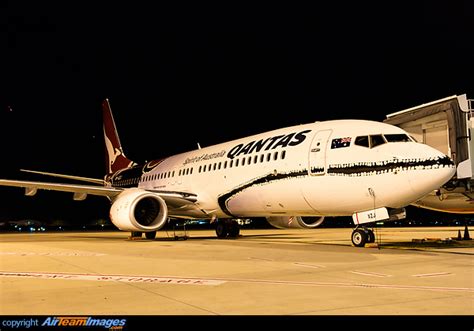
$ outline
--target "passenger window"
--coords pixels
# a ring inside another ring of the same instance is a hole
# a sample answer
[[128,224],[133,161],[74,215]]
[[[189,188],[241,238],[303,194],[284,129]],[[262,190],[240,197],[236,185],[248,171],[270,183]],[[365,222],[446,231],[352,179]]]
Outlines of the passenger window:
[[239,159],[236,159],[235,166],[238,167],[239,165]]
[[213,165],[213,169],[215,172],[217,165],[215,162]]
[[371,148],[373,148],[379,145],[381,145],[385,143],[385,140],[382,135],[371,135],[370,138],[370,142]]
[[264,155],[262,155],[264,154],[260,155],[260,162],[261,164],[264,160]]
[[227,167],[227,161],[225,161],[224,164],[224,169],[228,168]]
[[219,162],[218,165],[218,170],[222,169],[221,168],[221,162]]
[[246,159],[244,158],[242,158],[242,163],[241,163],[243,167],[245,164]]
[[267,162],[269,162],[271,158],[271,153],[268,153],[267,156]]
[[281,159],[285,159],[286,155],[286,151],[284,151],[286,150],[282,151],[281,155]]
[[274,152],[274,160],[276,161],[278,158],[278,152]]
[[254,157],[254,162],[252,163],[256,164],[258,161],[258,157],[256,154]]
[[252,158],[249,156],[247,160],[247,164],[250,165],[252,162]]
[[233,166],[233,160],[231,160],[229,166],[231,169]]
[[360,137],[356,137],[355,141],[355,145],[366,147],[369,147],[369,137],[367,136],[358,136]]

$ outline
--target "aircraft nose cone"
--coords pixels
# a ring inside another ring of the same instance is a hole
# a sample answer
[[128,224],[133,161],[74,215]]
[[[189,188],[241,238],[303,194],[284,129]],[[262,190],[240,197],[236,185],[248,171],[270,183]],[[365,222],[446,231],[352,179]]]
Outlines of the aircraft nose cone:
[[409,165],[412,171],[410,171],[410,182],[412,189],[417,195],[421,197],[439,188],[454,176],[456,169],[454,163],[449,157],[434,149],[428,146],[422,146],[426,148],[424,153],[419,153],[423,155],[423,158],[414,159],[411,165]]

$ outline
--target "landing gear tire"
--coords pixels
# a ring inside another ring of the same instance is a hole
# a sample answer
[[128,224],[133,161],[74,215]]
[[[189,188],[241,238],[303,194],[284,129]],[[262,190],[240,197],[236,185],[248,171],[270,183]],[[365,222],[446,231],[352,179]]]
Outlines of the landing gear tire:
[[236,238],[239,236],[240,232],[240,228],[238,223],[234,220],[218,220],[216,226],[216,234],[219,239],[232,238]]
[[156,231],[151,231],[153,232],[147,232],[145,233],[145,237],[150,240],[152,240],[156,238]]
[[133,231],[132,233],[131,231],[131,237],[134,238],[141,238],[142,236],[142,232],[137,232]]
[[240,229],[239,224],[235,221],[231,221],[230,225],[229,223],[228,233],[228,237],[231,238],[236,238],[238,237],[240,233]]
[[371,230],[367,230],[367,243],[374,243],[375,241],[375,235],[373,231]]
[[227,237],[228,233],[227,232],[227,227],[224,221],[218,221],[216,227],[216,234],[219,239],[223,239]]
[[357,229],[352,232],[352,242],[354,246],[359,247],[364,247],[365,245],[368,241],[368,236],[367,232],[361,229]]

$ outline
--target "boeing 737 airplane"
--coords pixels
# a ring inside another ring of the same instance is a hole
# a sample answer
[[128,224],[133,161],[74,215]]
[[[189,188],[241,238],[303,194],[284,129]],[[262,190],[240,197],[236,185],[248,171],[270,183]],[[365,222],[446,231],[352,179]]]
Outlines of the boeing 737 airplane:
[[26,195],[34,195],[38,189],[72,192],[75,200],[84,200],[88,194],[108,197],[111,201],[110,218],[115,226],[134,235],[144,233],[151,240],[170,218],[195,219],[209,219],[216,224],[217,238],[238,237],[240,230],[235,218],[266,217],[270,224],[283,228],[314,228],[321,224],[326,216],[353,216],[355,227],[352,236],[353,245],[360,247],[375,240],[374,232],[365,226],[380,220],[387,221],[404,217],[404,207],[440,187],[454,175],[455,167],[450,158],[432,147],[415,142],[404,130],[388,124],[362,120],[333,120],[288,127],[184,153],[138,165],[125,156],[118,135],[108,100],[103,101],[104,133],[107,155],[107,173],[103,179],[97,179],[41,172],[37,173],[90,182],[86,185],[10,180],[0,180],[0,185],[23,187]]

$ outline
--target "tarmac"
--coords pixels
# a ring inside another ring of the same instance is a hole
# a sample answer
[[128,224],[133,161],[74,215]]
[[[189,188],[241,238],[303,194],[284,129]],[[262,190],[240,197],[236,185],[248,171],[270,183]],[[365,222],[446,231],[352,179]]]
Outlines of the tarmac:
[[301,315],[474,315],[474,240],[455,241],[459,230],[464,233],[462,227],[442,227],[420,228],[376,228],[377,242],[364,248],[353,247],[350,240],[352,229],[287,229],[242,230],[238,239],[217,239],[212,230],[189,230],[185,232],[159,231],[155,240],[130,240],[127,232],[101,232],[5,233],[0,235],[0,315]]

